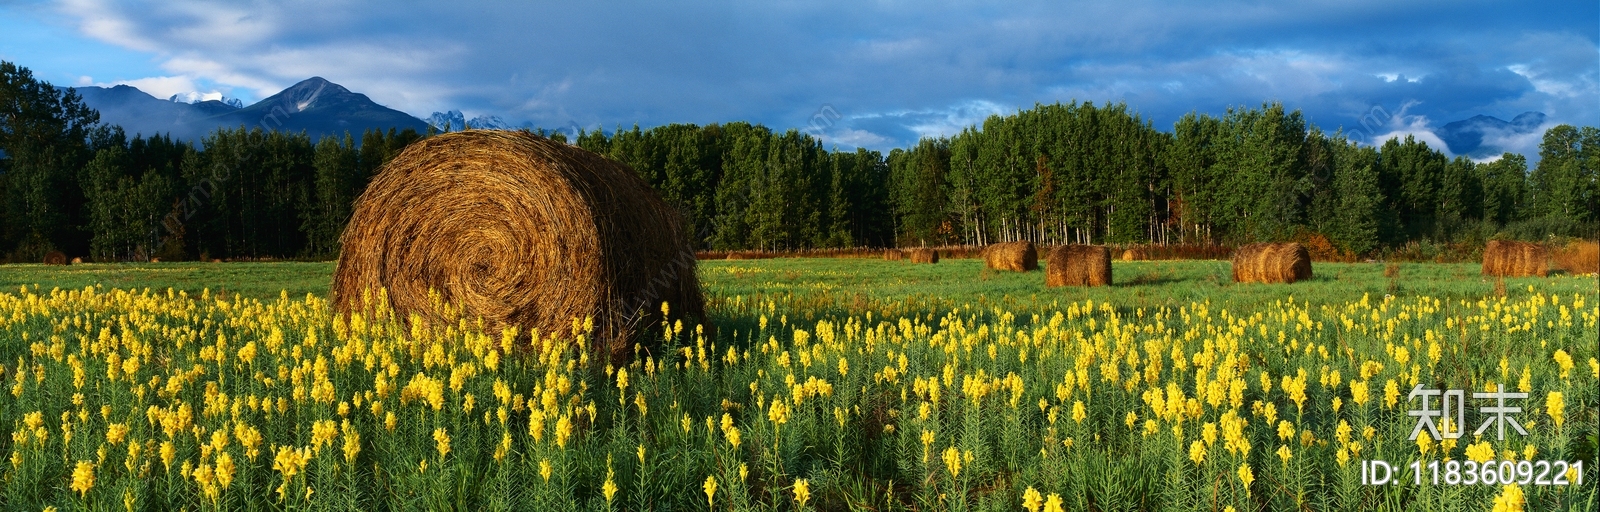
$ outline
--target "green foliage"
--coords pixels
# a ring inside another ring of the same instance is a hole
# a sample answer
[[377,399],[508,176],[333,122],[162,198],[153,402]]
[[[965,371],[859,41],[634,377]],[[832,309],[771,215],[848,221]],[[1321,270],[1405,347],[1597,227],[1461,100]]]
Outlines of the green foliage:
[[0,60],[0,189],[3,193],[3,227],[0,231],[0,252],[9,253],[14,259],[37,261],[47,252],[58,249],[81,252],[87,249],[87,239],[77,230],[85,221],[83,190],[75,184],[81,181],[79,174],[93,154],[86,143],[98,120],[98,113],[86,107],[74,90],[62,91],[33,77],[30,70]]

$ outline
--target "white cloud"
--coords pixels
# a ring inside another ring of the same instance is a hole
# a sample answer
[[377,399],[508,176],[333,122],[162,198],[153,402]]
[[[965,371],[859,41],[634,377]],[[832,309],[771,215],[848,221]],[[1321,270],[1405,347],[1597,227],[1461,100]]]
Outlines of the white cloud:
[[222,93],[216,90],[202,91],[202,87],[196,84],[194,80],[185,76],[161,76],[111,82],[97,85],[107,86],[123,84],[132,86],[150,95],[160,99],[167,99],[174,95],[186,98],[214,95],[217,99],[222,97]]
[[1447,145],[1440,137],[1436,135],[1430,121],[1427,116],[1407,114],[1410,109],[1421,103],[1413,101],[1404,104],[1381,126],[1373,129],[1384,133],[1376,133],[1366,142],[1375,146],[1380,146],[1390,139],[1412,137],[1416,140],[1427,144],[1430,148],[1440,151],[1448,156],[1452,156]]
[[843,129],[833,133],[822,134],[821,139],[825,145],[836,145],[852,147],[878,148],[893,142],[888,138],[869,131],[857,129]]

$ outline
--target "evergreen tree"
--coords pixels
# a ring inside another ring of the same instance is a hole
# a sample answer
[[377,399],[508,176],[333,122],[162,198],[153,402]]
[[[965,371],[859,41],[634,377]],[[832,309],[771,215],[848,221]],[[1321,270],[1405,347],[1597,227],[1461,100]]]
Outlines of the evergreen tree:
[[4,193],[0,251],[12,253],[13,259],[36,262],[47,252],[57,249],[83,255],[89,248],[81,228],[85,223],[83,190],[79,173],[93,155],[88,146],[90,132],[99,121],[98,113],[86,107],[73,89],[62,91],[33,77],[30,70],[0,60],[0,188]]
[[1378,247],[1380,220],[1385,214],[1383,207],[1385,202],[1376,169],[1379,164],[1379,153],[1372,147],[1361,147],[1340,137],[1335,138],[1337,151],[1335,160],[1332,184],[1334,207],[1326,227],[1326,233],[1334,244],[1343,250],[1356,254],[1365,254]]

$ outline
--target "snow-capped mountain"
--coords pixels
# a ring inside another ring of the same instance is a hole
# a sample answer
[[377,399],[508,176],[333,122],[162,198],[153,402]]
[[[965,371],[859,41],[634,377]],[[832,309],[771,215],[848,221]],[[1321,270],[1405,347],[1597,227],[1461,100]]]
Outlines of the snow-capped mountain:
[[505,130],[517,128],[499,117],[491,115],[480,115],[470,119],[466,119],[464,113],[459,110],[451,110],[447,112],[435,112],[428,118],[427,123],[438,131],[458,131],[465,128],[478,129]]
[[110,87],[76,87],[86,105],[99,111],[103,123],[122,126],[129,135],[164,133],[181,140],[196,141],[220,128],[236,128],[241,127],[292,132],[304,131],[315,140],[324,136],[341,135],[348,131],[357,136],[368,129],[412,129],[422,133],[428,127],[424,122],[408,114],[379,105],[366,96],[319,77],[313,77],[249,106],[234,98],[207,99],[202,96],[176,95],[163,101],[131,86],[121,85]]

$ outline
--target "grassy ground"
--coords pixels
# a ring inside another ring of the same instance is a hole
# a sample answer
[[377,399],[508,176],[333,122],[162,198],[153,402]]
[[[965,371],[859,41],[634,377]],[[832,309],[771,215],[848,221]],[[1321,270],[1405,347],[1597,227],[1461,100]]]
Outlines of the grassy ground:
[[33,264],[13,265],[0,265],[0,289],[14,292],[22,285],[39,285],[45,292],[52,288],[75,289],[98,285],[107,288],[164,290],[168,287],[198,296],[205,289],[259,299],[275,299],[285,290],[291,297],[299,298],[308,293],[326,297],[331,280],[334,263],[270,262],[266,263],[170,263],[148,264],[86,264],[66,266],[50,266]]
[[[1476,298],[1495,293],[1497,281],[1480,276],[1477,263],[1400,263],[1396,277],[1386,277],[1383,263],[1317,263],[1313,280],[1290,285],[1232,284],[1226,261],[1143,261],[1114,263],[1114,286],[1105,288],[1045,288],[1043,272],[989,272],[975,259],[947,260],[935,265],[914,265],[901,261],[807,258],[700,262],[699,273],[713,306],[739,301],[775,299],[801,303],[842,315],[867,309],[918,309],[925,313],[943,312],[958,304],[992,304],[1012,310],[1036,310],[1089,298],[1129,309],[1174,306],[1208,300],[1221,307],[1250,309],[1290,297],[1316,303],[1341,303],[1358,300],[1364,295],[1426,296],[1443,299]],[[332,262],[91,264],[56,267],[40,265],[0,265],[0,290],[14,290],[23,285],[69,289],[98,285],[107,288],[164,290],[169,287],[196,295],[205,290],[261,299],[276,299],[284,291],[292,298],[311,294],[326,298],[333,268]],[[1503,284],[1510,295],[1527,292],[1530,285],[1545,292],[1593,292],[1598,285],[1593,278],[1507,278]]]

